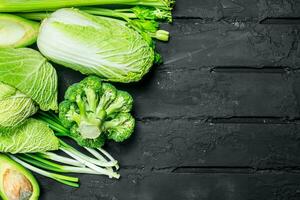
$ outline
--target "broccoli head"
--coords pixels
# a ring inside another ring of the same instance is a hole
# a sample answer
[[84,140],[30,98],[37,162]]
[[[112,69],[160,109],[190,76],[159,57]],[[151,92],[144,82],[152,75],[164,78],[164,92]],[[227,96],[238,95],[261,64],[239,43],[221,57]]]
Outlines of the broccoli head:
[[119,142],[123,141],[131,136],[134,130],[135,121],[129,112],[132,110],[133,100],[130,94],[126,92],[118,90],[112,85],[108,83],[102,83],[101,79],[95,76],[89,76],[78,83],[74,84],[68,88],[65,94],[65,100],[59,104],[59,117],[63,125],[70,130],[70,137],[77,141],[78,144],[82,146],[95,148],[103,146],[106,139],[110,139]]

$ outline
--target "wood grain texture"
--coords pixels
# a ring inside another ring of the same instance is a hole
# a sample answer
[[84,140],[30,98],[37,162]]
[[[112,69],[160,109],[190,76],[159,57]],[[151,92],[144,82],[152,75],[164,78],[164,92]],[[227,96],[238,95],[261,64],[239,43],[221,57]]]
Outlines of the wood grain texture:
[[295,95],[294,90],[297,90],[298,86],[293,84],[294,81],[298,82],[298,77],[294,80],[287,75],[274,73],[211,73],[205,70],[191,70],[193,71],[184,70],[182,71],[176,71],[158,72],[148,81],[144,87],[138,87],[131,92],[135,98],[135,116],[138,118],[145,118],[149,117],[160,118],[179,118],[210,117],[255,116],[260,117],[264,116],[287,117],[293,118],[299,116],[298,101],[298,96]]
[[196,19],[188,19],[184,20],[176,20],[173,25],[166,25],[163,27],[171,31],[171,41],[165,44],[161,43],[158,45],[159,49],[163,56],[165,63],[161,68],[172,70],[177,69],[197,69],[205,67],[238,67],[243,68],[250,67],[254,68],[271,67],[282,67],[299,68],[300,64],[300,53],[299,39],[300,25],[257,24],[255,23],[232,21],[208,22]]
[[173,170],[179,167],[245,167],[263,169],[292,167],[296,167],[300,166],[300,147],[299,143],[300,135],[299,125],[293,124],[215,124],[207,122],[203,120],[160,120],[156,121],[148,120],[150,121],[138,122],[136,131],[132,140],[122,144],[112,144],[108,145],[107,150],[118,159],[123,166],[130,167],[153,169],[162,169]]
[[175,17],[184,18],[195,18],[210,19],[219,20],[223,18],[233,19],[240,20],[251,20],[258,21],[267,18],[291,18],[300,17],[300,2],[297,0],[283,0],[279,1],[275,0],[177,0],[174,15]]
[[[258,73],[238,72],[212,72],[208,69],[197,69],[175,70],[177,69],[161,70],[154,67],[153,71],[141,82],[133,84],[116,84],[118,88],[130,92],[134,98],[134,115],[139,119],[155,118],[157,119],[204,118],[213,117],[220,118],[236,116],[243,117],[284,117],[292,119],[299,116],[299,87],[300,77],[298,73],[288,73],[284,72],[276,73]],[[66,87],[74,81],[80,80],[82,76],[76,73],[66,69],[60,69],[61,95]],[[68,79],[72,76],[73,80]]]
[[270,174],[259,173],[257,174],[214,174],[179,174],[169,173],[147,172],[140,170],[122,170],[125,175],[120,181],[114,181],[99,177],[85,176],[80,177],[83,183],[80,189],[73,189],[58,185],[52,181],[47,180],[43,181],[42,186],[47,188],[47,195],[42,198],[46,200],[60,199],[69,200],[81,200],[83,199],[94,200],[178,200],[241,200],[245,199],[250,200],[256,200],[261,199],[268,200],[281,199],[298,200],[300,196],[299,192],[300,176],[292,173],[283,174],[274,172]]

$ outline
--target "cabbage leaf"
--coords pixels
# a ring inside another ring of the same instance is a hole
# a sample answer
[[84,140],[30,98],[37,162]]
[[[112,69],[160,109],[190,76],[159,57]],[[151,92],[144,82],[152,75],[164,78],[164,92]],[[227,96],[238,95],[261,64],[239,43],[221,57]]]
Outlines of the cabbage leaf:
[[38,107],[31,98],[26,96],[16,89],[6,84],[0,82],[0,127],[1,129],[6,128],[12,128],[18,126],[24,122],[27,118],[34,114],[35,114],[38,109]]
[[0,81],[13,87],[29,97],[39,105],[40,109],[45,111],[58,109],[57,98],[57,75],[55,70],[49,62],[38,52],[32,49],[26,48],[21,48],[17,49],[7,48],[0,49]]
[[26,153],[43,152],[55,150],[59,150],[59,139],[55,136],[53,131],[49,128],[47,124],[41,121],[35,119],[29,118],[24,124],[19,127],[12,129],[4,131],[0,131],[0,152],[16,154],[17,153]]

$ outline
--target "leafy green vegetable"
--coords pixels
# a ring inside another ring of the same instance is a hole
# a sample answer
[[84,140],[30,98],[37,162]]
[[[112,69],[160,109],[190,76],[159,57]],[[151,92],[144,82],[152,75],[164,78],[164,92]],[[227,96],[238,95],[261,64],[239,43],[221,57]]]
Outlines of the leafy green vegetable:
[[20,91],[22,93],[29,97],[38,104],[41,109],[45,111],[50,110],[58,110],[57,99],[57,75],[55,70],[40,53],[34,50],[27,48],[23,48],[15,49],[9,48],[1,49],[0,47],[0,81],[13,87]]
[[28,97],[16,89],[6,84],[0,82],[0,129],[3,128],[12,128],[18,126],[24,122],[27,118],[34,114],[35,114],[38,109],[37,105],[32,101],[32,99]]
[[77,141],[79,145],[94,148],[103,146],[105,142],[106,138],[111,139],[117,142],[121,142],[130,137],[134,130],[135,122],[134,118],[128,113],[132,110],[133,98],[126,92],[118,90],[112,85],[108,83],[102,83],[100,78],[93,76],[91,76],[86,78],[79,83],[77,83],[69,87],[65,95],[65,100],[59,106],[59,116],[61,121],[66,128],[70,129],[70,132],[68,136]]
[[33,175],[22,166],[10,158],[6,155],[0,153],[0,196],[4,200],[39,200],[40,191],[39,186],[36,180]]
[[59,150],[59,142],[58,138],[54,134],[54,132],[48,127],[46,123],[35,119],[27,119],[25,123],[18,127],[10,130],[0,131],[0,152],[12,153],[13,154],[19,153],[42,152],[54,150]]
[[22,47],[30,45],[36,42],[37,37],[39,28],[39,23],[31,21],[28,20],[21,17],[9,14],[6,14],[0,13],[0,48],[13,47]]
[[0,0],[0,12],[22,12],[27,11],[25,12],[39,11],[52,10],[60,8],[69,7],[87,6],[98,5],[137,5],[150,6],[158,8],[170,10],[175,1],[171,0],[88,0],[90,1],[84,0],[74,0],[70,1],[62,0],[17,0],[19,1],[13,0]]
[[42,24],[38,40],[38,47],[41,52],[52,61],[80,72],[84,74],[95,74],[106,80],[118,82],[130,82],[140,80],[149,70],[155,60],[155,55],[152,44],[151,36],[146,32],[140,33],[134,29],[142,31],[139,27],[145,27],[141,21],[138,26],[131,24],[133,28],[128,27],[128,23],[124,21],[105,17],[93,16],[81,11],[74,9],[60,9],[52,14],[49,18],[45,20]]

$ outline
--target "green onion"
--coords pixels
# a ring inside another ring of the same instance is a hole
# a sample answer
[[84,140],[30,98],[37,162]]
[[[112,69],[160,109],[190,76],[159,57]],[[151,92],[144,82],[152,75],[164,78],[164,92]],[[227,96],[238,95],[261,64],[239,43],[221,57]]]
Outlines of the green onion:
[[80,167],[84,167],[84,165],[78,161],[62,156],[58,155],[54,153],[49,152],[46,152],[42,153],[36,153],[37,156],[43,158],[54,161],[65,164],[68,164],[74,166]]
[[53,171],[61,173],[73,173],[92,174],[100,174],[95,171],[85,167],[77,167],[61,165],[55,163],[47,160],[45,160],[36,156],[28,154],[24,155],[20,155],[17,157],[31,164],[44,169]]
[[36,173],[41,175],[55,180],[66,185],[68,185],[74,187],[79,187],[79,184],[77,183],[79,180],[79,179],[75,177],[67,176],[46,171],[31,165],[12,155],[9,155],[11,158],[28,169]]
[[60,141],[62,145],[61,145],[60,149],[65,152],[65,153],[70,154],[70,153],[79,157],[89,162],[97,165],[103,167],[112,167],[116,165],[117,163],[117,161],[116,160],[107,162],[107,161],[105,162],[89,157],[78,151],[72,147],[61,140],[62,141]]

